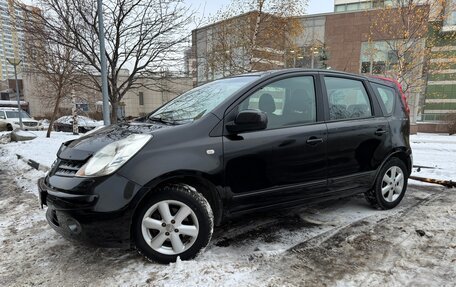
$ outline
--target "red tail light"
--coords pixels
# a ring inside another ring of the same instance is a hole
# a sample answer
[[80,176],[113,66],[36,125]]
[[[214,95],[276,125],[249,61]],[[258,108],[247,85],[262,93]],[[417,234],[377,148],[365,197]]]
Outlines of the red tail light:
[[410,108],[409,108],[406,96],[403,91],[401,85],[397,80],[389,78],[378,76],[373,76],[371,77],[376,78],[394,83],[395,83],[400,93],[402,101],[404,105],[407,115],[411,114],[410,113]]

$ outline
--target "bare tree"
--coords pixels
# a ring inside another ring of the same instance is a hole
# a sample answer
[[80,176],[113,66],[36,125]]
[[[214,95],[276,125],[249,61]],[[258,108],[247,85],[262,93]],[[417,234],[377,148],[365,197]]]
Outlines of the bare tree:
[[[23,21],[27,21],[22,31],[26,37],[25,46],[27,61],[24,71],[27,74],[36,82],[39,89],[35,93],[40,93],[40,97],[45,105],[53,105],[53,110],[46,136],[50,137],[52,127],[62,101],[64,98],[69,96],[71,92],[78,84],[81,80],[81,76],[75,64],[77,55],[73,49],[67,46],[62,45],[54,40],[55,38],[54,31],[48,30],[42,24],[38,16],[40,11],[21,4],[24,17]],[[63,26],[61,30],[66,30]]]
[[[113,123],[117,122],[117,110],[123,98],[129,89],[144,86],[146,81],[139,80],[150,76],[168,66],[172,66],[177,57],[181,57],[182,45],[189,36],[184,30],[192,15],[188,9],[184,8],[179,0],[160,0],[156,1],[136,0],[116,0],[103,3],[106,44],[106,53],[108,65],[108,74],[109,96],[112,107],[111,119]],[[89,78],[91,82],[81,82],[85,87],[101,91],[101,84],[100,77],[101,69],[99,47],[97,10],[96,1],[88,0],[41,0],[40,5],[44,13],[35,15],[43,24],[46,30],[50,31],[50,40],[71,50],[76,52],[75,62],[79,71]]]
[[216,77],[254,71],[283,67],[287,56],[286,50],[294,49],[294,37],[303,31],[301,23],[295,16],[304,14],[307,0],[253,0],[247,1],[233,0],[227,8],[218,11],[217,15],[209,20],[216,23],[209,27],[211,36],[207,58],[207,67],[208,73]]
[[426,71],[432,48],[436,45],[437,37],[429,37],[430,31],[434,26],[442,23],[454,7],[448,7],[446,0],[393,0],[391,5],[378,10],[373,16],[371,20],[369,39],[369,47],[365,52],[365,57],[374,59],[378,53],[387,53],[386,57],[386,61],[381,61],[369,72],[396,78],[402,85],[404,92],[409,94],[411,98],[409,101],[413,109],[417,114],[419,104],[417,95],[424,92],[424,88],[426,83]]

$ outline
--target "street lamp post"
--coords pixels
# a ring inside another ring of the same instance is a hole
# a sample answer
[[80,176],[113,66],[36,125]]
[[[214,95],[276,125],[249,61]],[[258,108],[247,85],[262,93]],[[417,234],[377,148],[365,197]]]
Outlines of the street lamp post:
[[291,50],[290,53],[293,54],[293,68],[297,67],[296,66],[296,55],[294,50]]
[[17,67],[22,61],[22,60],[14,58],[13,59],[9,58],[7,60],[10,64],[14,66],[14,70],[16,89],[16,93],[18,109],[19,121],[20,129],[23,129],[22,116],[21,110],[20,99],[19,87],[17,77]]
[[101,75],[102,85],[103,107],[103,118],[105,126],[110,124],[110,115],[109,106],[108,93],[107,70],[107,62],[106,58],[104,29],[103,18],[103,13],[102,0],[97,1],[98,8],[99,36],[100,45]]
[[318,53],[318,48],[316,47],[311,47],[311,67],[313,70],[315,63],[314,65],[315,57],[319,52]]

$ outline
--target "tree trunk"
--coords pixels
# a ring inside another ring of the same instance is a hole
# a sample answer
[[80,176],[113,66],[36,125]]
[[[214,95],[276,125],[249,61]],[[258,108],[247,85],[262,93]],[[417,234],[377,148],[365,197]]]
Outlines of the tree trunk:
[[258,10],[255,25],[254,32],[252,38],[251,45],[251,49],[249,57],[249,72],[252,72],[253,68],[253,62],[254,54],[256,47],[256,43],[260,27],[262,14],[263,6],[265,0],[258,0],[258,7],[257,5]]
[[73,93],[72,94],[72,117],[73,121],[72,125],[73,135],[77,135],[79,134],[78,119],[76,106],[75,97]]
[[49,138],[52,130],[53,124],[55,120],[59,107],[62,96],[61,92],[59,92],[59,93],[56,100],[52,116],[51,117],[47,131],[46,137]]
[[112,109],[111,114],[111,124],[116,124],[117,122],[117,118],[118,108],[119,104],[117,100],[111,102]]

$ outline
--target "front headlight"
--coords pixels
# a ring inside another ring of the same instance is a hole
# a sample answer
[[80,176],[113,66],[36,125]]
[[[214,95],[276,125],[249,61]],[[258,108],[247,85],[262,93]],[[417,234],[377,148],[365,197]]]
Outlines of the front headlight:
[[102,176],[110,174],[117,170],[140,150],[152,137],[152,135],[140,134],[133,134],[123,139],[109,144],[96,152],[88,162],[80,168],[76,174],[76,176]]

